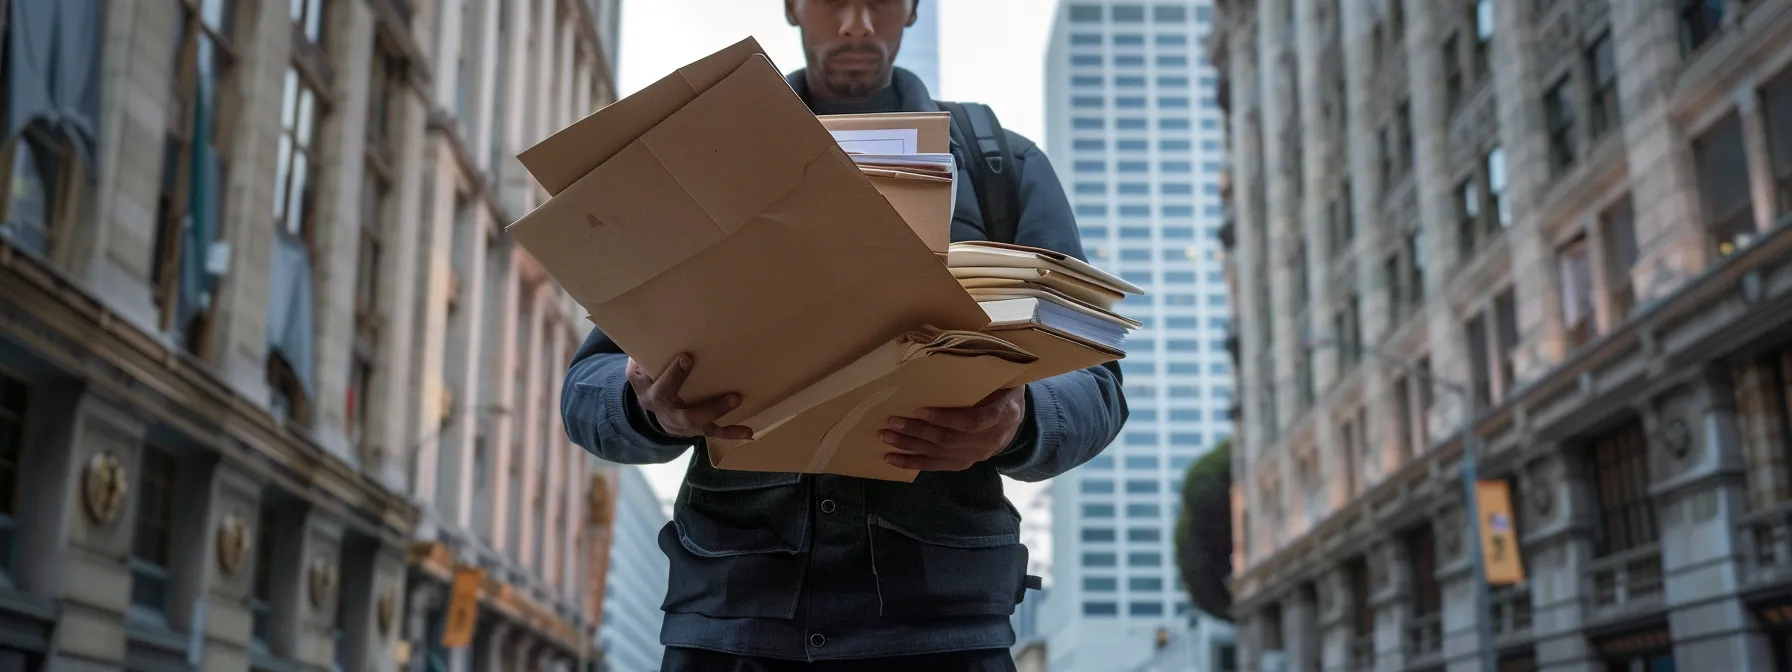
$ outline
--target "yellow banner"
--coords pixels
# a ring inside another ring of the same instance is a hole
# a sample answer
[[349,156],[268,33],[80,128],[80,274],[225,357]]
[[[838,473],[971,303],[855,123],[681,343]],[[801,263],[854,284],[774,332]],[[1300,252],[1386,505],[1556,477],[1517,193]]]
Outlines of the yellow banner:
[[485,573],[483,569],[465,566],[457,568],[454,579],[451,598],[442,637],[442,646],[449,648],[457,648],[469,645],[476,627],[478,608],[478,599]]
[[1476,484],[1477,505],[1480,518],[1479,524],[1486,580],[1490,585],[1501,586],[1521,583],[1525,580],[1515,520],[1512,509],[1509,485],[1505,480],[1483,480]]

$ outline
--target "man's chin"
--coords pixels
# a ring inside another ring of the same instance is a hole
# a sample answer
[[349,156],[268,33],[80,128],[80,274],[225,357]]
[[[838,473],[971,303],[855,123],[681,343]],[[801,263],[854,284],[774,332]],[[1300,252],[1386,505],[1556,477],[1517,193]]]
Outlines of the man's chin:
[[868,97],[881,89],[881,82],[870,78],[853,77],[849,79],[840,79],[830,78],[827,82],[828,89],[835,97],[845,99],[858,99]]

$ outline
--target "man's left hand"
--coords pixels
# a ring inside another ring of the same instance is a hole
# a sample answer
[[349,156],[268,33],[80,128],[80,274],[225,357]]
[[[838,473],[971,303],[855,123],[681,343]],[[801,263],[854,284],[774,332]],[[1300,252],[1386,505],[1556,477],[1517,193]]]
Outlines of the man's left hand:
[[1024,386],[994,392],[974,406],[963,408],[931,408],[918,411],[914,417],[892,417],[880,436],[883,442],[899,450],[885,454],[885,462],[900,468],[928,471],[961,471],[1001,453],[1010,447],[1022,426],[1026,412],[1026,392]]

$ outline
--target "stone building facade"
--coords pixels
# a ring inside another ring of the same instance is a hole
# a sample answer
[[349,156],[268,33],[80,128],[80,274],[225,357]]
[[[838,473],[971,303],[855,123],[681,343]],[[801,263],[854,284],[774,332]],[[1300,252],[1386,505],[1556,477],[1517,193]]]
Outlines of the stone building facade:
[[[0,670],[566,670],[595,655],[593,583],[601,585],[603,482],[555,423],[559,375],[583,331],[577,309],[501,229],[544,197],[512,155],[612,98],[617,0],[14,0],[2,4],[8,50],[0,241]],[[484,567],[477,631],[466,648],[440,650],[447,581],[458,566]]]
[[[1792,670],[1787,599],[1792,589],[1792,250],[1792,3],[1785,0],[1223,0],[1208,49],[1222,74],[1233,158],[1224,190],[1240,381],[1235,465],[1235,611],[1243,668],[1305,670],[1479,670],[1479,625],[1488,623],[1501,670]],[[1494,588],[1485,610],[1476,603],[1459,465],[1466,436],[1478,437],[1480,478],[1509,484],[1526,582]]]

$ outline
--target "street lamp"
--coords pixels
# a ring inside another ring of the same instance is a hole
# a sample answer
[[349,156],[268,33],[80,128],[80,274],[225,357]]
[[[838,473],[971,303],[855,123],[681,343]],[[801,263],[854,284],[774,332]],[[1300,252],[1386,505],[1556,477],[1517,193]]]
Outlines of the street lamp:
[[[1458,397],[1462,405],[1458,428],[1463,446],[1460,469],[1465,501],[1468,547],[1474,577],[1472,583],[1476,606],[1478,651],[1482,672],[1496,672],[1497,656],[1493,646],[1491,603],[1479,528],[1480,515],[1477,496],[1478,466],[1482,442],[1475,429],[1475,419],[1478,413],[1475,396],[1470,388],[1454,381],[1437,377],[1415,368],[1405,360],[1387,355],[1374,348],[1359,349],[1360,354],[1397,366],[1406,374]],[[1304,344],[1309,351],[1322,347],[1338,348],[1339,344],[1334,338],[1309,337]]]

